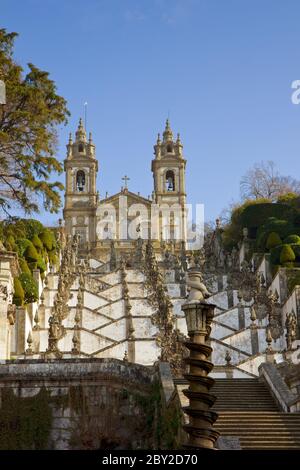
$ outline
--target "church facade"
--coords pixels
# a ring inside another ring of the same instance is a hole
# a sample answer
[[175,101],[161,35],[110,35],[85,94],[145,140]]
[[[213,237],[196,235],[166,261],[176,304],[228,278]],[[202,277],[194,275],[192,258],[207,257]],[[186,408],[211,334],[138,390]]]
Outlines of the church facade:
[[96,189],[96,181],[98,169],[95,148],[90,133],[88,141],[81,119],[73,142],[71,134],[67,148],[67,156],[65,161],[66,183],[64,216],[66,235],[79,235],[81,248],[91,255],[107,259],[112,243],[117,252],[127,253],[128,257],[135,250],[136,240],[140,239],[145,240],[152,239],[157,251],[162,243],[171,243],[174,250],[178,253],[187,240],[187,218],[185,176],[186,161],[183,155],[183,147],[178,133],[175,141],[168,119],[166,124],[162,139],[158,136],[154,149],[154,157],[151,164],[151,169],[153,176],[153,188],[152,197],[147,198],[130,191],[127,186],[128,177],[124,176],[124,185],[119,193],[100,199],[99,194]]

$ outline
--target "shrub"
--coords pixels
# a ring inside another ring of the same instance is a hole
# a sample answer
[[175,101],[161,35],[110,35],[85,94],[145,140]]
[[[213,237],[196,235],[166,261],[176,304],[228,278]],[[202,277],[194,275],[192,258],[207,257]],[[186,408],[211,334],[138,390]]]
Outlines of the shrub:
[[33,239],[34,235],[39,235],[44,229],[44,225],[43,227],[42,223],[37,220],[33,219],[22,219],[25,229],[27,238]]
[[266,244],[266,248],[269,250],[277,246],[282,244],[282,241],[278,234],[275,232],[271,232],[268,237],[267,240]]
[[280,263],[280,256],[283,246],[282,244],[272,248],[270,251],[270,260],[272,265],[279,265]]
[[32,242],[29,240],[25,238],[20,238],[16,240],[17,250],[19,257],[23,257],[25,252],[25,251],[29,245],[32,245]]
[[284,241],[285,244],[300,244],[300,238],[299,236],[294,234],[295,235],[289,235]]
[[17,252],[17,247],[14,236],[11,233],[6,239],[6,243],[5,243],[8,250],[8,246],[10,248],[9,251],[13,251]]
[[8,243],[12,244],[11,245],[15,243],[15,239],[13,235],[11,234],[9,234],[6,239]]
[[38,300],[38,287],[37,283],[30,274],[26,273],[22,273],[19,277],[21,283],[25,294],[24,300],[26,304],[34,302]]
[[39,237],[46,249],[49,251],[53,250],[56,246],[56,242],[54,234],[51,230],[47,229],[44,230],[44,231],[40,233]]
[[18,306],[22,306],[24,302],[25,295],[24,290],[21,283],[19,278],[15,277],[17,278],[14,278],[14,288],[13,303]]
[[291,246],[293,250],[296,257],[296,260],[299,261],[300,259],[300,244],[291,244]]
[[299,199],[299,194],[293,192],[289,192],[279,196],[277,202],[280,203],[290,204],[291,203],[293,204],[294,201],[298,199]]
[[8,242],[7,243],[6,241],[5,246],[8,252],[9,251],[13,251],[12,245]]
[[22,272],[29,274],[31,274],[31,272],[28,265],[26,260],[22,258],[20,258],[19,261],[20,268]]
[[38,253],[41,253],[43,249],[43,244],[38,235],[35,234],[32,239],[33,240],[31,240],[35,248],[37,249]]
[[292,223],[296,214],[296,210],[286,204],[274,203],[263,203],[256,205],[250,205],[244,209],[241,215],[241,222],[244,227],[253,228],[257,228],[264,224],[268,218],[273,218],[289,221]]
[[280,256],[280,262],[282,265],[286,265],[290,266],[291,264],[295,259],[295,254],[291,246],[287,244],[284,244],[281,251]]
[[44,260],[40,255],[37,261],[37,267],[40,271],[41,273],[45,272],[47,268],[46,264]]
[[57,265],[58,261],[58,258],[56,253],[55,250],[53,250],[49,252],[48,255],[50,265],[54,266]]
[[39,256],[36,249],[32,243],[29,245],[28,245],[24,253],[24,255],[26,259],[29,263],[35,262],[37,261]]
[[31,271],[35,270],[36,268],[37,270],[37,261],[33,262],[28,262],[28,265]]
[[256,242],[257,248],[264,250],[268,237],[271,232],[275,232],[280,236],[278,237],[284,238],[296,231],[294,225],[289,221],[272,217],[267,219],[264,224],[259,227],[257,231],[257,237]]

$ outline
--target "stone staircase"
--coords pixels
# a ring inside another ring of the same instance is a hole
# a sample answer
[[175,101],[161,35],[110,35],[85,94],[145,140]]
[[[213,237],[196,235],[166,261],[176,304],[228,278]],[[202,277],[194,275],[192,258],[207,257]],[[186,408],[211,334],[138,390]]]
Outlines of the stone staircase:
[[[300,449],[300,413],[285,413],[280,411],[276,403],[265,385],[257,379],[217,379],[212,389],[212,393],[217,397],[213,410],[218,411],[219,417],[215,425],[216,429],[225,437],[238,437],[242,450],[262,449],[271,450],[281,449],[285,450],[290,449]],[[182,406],[186,406],[188,404],[182,390],[187,387],[187,382],[179,379],[175,381]]]

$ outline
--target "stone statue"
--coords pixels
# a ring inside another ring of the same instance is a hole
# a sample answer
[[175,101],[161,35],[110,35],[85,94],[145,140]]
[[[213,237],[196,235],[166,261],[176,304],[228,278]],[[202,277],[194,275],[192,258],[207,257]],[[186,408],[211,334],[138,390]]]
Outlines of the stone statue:
[[286,327],[286,335],[287,349],[288,351],[292,350],[292,344],[295,339],[296,339],[297,335],[297,322],[295,314],[293,310],[292,312],[287,314],[285,325]]
[[202,301],[204,300],[212,295],[207,289],[203,281],[202,275],[200,271],[191,270],[188,272],[187,287],[189,292],[188,301],[189,302],[195,302]]

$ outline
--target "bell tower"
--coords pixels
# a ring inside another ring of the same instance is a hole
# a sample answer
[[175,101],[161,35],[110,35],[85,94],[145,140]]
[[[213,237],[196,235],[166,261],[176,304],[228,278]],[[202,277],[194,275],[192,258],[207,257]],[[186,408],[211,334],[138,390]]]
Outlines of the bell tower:
[[77,234],[80,236],[80,243],[94,242],[96,238],[96,213],[98,198],[96,190],[96,180],[98,168],[98,162],[95,155],[95,147],[92,141],[91,132],[89,135],[89,140],[87,141],[86,133],[81,118],[75,136],[75,142],[73,142],[71,132],[67,146],[67,156],[64,162],[64,167],[66,175],[65,194],[65,204],[63,212],[66,230],[66,234],[72,235]]
[[186,202],[185,181],[185,173],[186,161],[183,155],[183,146],[180,139],[180,135],[178,133],[176,141],[173,138],[173,133],[170,126],[169,120],[167,119],[162,142],[159,133],[154,150],[155,159],[153,159],[151,168],[154,180],[154,193],[153,191],[154,202],[161,207],[178,207],[180,210],[171,214],[169,234],[165,234],[165,223],[160,215],[160,239],[175,239],[179,241],[178,237],[185,242],[187,237],[186,232],[186,213],[185,206]]

